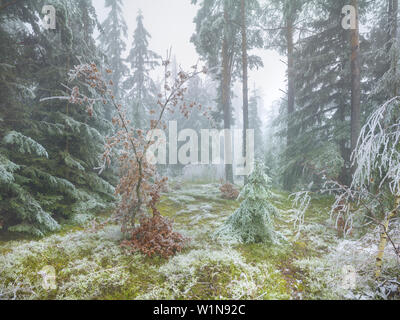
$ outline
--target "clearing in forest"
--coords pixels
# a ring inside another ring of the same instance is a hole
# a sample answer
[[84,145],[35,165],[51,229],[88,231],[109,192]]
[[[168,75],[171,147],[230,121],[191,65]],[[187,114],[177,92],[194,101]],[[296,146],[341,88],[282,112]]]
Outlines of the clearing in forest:
[[[331,202],[329,198],[314,200],[306,216],[305,222],[300,233],[293,227],[291,205],[286,193],[273,192],[273,204],[280,210],[280,215],[276,220],[276,229],[287,239],[277,245],[257,244],[238,244],[220,243],[214,240],[213,233],[232,213],[239,206],[239,202],[221,199],[218,184],[188,184],[163,196],[160,206],[161,214],[174,219],[176,229],[192,240],[184,251],[169,260],[146,257],[139,253],[127,254],[120,245],[122,239],[119,226],[109,225],[97,230],[90,227],[69,227],[59,233],[40,240],[12,241],[0,243],[0,265],[1,271],[0,298],[37,299],[318,299],[355,298],[360,285],[360,297],[366,297],[368,277],[365,273],[361,284],[358,280],[356,287],[346,286],[346,275],[342,269],[349,261],[360,264],[353,268],[364,266],[366,259],[374,259],[375,252],[366,240],[360,241],[339,239],[328,214]],[[47,267],[55,268],[55,288],[45,290],[42,270]],[[362,254],[363,261],[357,261],[357,251]]]

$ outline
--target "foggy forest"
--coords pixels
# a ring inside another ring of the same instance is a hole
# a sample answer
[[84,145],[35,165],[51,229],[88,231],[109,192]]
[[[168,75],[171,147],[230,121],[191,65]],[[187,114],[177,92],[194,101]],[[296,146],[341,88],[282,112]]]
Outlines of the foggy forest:
[[400,300],[400,49],[399,0],[0,0],[0,300]]

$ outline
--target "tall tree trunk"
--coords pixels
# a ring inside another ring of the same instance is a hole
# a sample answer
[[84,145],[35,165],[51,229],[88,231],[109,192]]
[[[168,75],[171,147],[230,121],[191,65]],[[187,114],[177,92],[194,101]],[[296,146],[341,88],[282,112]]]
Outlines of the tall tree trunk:
[[233,167],[231,163],[229,163],[232,159],[232,137],[230,133],[231,125],[231,116],[232,118],[230,103],[231,69],[229,59],[229,25],[228,9],[229,11],[227,0],[224,0],[224,32],[222,50],[222,101],[224,117],[224,129],[226,129],[225,136],[224,146],[225,150],[225,173],[227,182],[234,183],[233,174]]
[[[351,182],[351,177],[349,168],[347,164],[351,162],[350,161],[351,156],[349,153],[350,149],[346,146],[348,142],[348,141],[344,135],[338,142],[340,150],[340,153],[344,161],[344,165],[342,166],[341,171],[338,178],[339,182],[343,185],[349,185]],[[338,119],[341,127],[341,124],[345,123],[346,119],[346,115],[347,103],[341,103],[338,110]],[[341,130],[343,129],[345,128],[341,128]]]
[[294,72],[294,56],[293,23],[292,18],[289,13],[286,19],[286,33],[287,49],[288,71],[288,110],[287,108],[288,115],[287,138],[287,143],[289,147],[292,142],[294,137],[293,128],[293,114],[295,110],[295,95]]
[[[241,24],[242,46],[242,65],[243,69],[242,72],[243,80],[242,78],[243,84],[243,155],[246,160],[247,150],[247,131],[249,128],[249,113],[248,90],[248,63],[247,44],[246,15],[245,0],[241,0]],[[245,175],[244,179],[244,183],[247,184],[247,178]]]
[[[378,249],[378,254],[376,259],[376,263],[375,276],[378,280],[381,274],[385,249],[387,244],[390,220],[395,217],[398,212],[398,209],[400,205],[400,195],[396,195],[394,203],[394,210],[387,215],[381,226],[383,229],[381,233],[380,241]],[[388,52],[390,52],[393,45],[396,45],[398,29],[397,25],[398,21],[398,0],[388,0],[389,4],[388,35]],[[390,58],[390,62],[388,67],[388,71],[392,68],[393,75],[395,78],[397,71],[397,53],[394,53]],[[398,90],[396,81],[394,81],[393,86],[393,95],[396,96],[398,95]]]
[[[392,37],[394,46],[397,46],[398,26],[398,19],[399,1],[397,0],[393,0],[393,21],[392,19],[393,24],[393,28],[392,33],[393,31]],[[394,65],[393,70],[394,68],[394,75],[398,74],[397,73],[398,54],[396,49],[393,61]],[[394,85],[394,96],[398,96],[398,91],[397,82],[395,82]]]
[[353,152],[356,148],[359,136],[361,129],[361,108],[360,104],[361,94],[361,87],[360,64],[360,50],[359,33],[358,0],[352,0],[352,4],[356,10],[356,28],[353,30],[351,30],[351,81],[352,85],[351,96],[351,151]]
[[[291,13],[289,8],[286,14],[286,36],[287,54],[288,66],[287,70],[288,86],[288,90],[287,123],[287,148],[291,147],[294,139],[293,116],[295,109],[295,91],[294,68],[294,39],[293,16]],[[292,178],[290,173],[286,173],[284,177],[283,185],[286,190],[291,190],[292,186]]]
[[[387,45],[388,43],[387,51],[390,56],[390,60],[388,63],[387,72],[392,68],[393,77],[395,78],[397,71],[397,65],[398,55],[396,50],[392,51],[393,47],[397,45],[398,27],[398,18],[399,0],[388,0],[388,36]],[[398,96],[398,89],[397,82],[393,80],[393,85],[391,94],[394,96]],[[392,98],[392,96],[389,96],[388,99]]]

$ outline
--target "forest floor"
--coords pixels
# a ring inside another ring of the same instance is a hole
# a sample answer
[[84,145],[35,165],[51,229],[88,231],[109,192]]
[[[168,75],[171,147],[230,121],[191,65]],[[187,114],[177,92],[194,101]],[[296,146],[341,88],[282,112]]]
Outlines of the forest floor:
[[[240,204],[235,201],[224,200],[220,197],[219,184],[186,184],[179,190],[175,190],[163,196],[160,206],[161,213],[173,219],[175,229],[191,239],[189,245],[180,253],[168,260],[157,257],[150,258],[138,253],[127,253],[120,245],[122,235],[118,226],[108,225],[99,230],[89,227],[68,226],[62,231],[43,239],[0,242],[0,299],[221,299],[357,299],[388,298],[396,292],[393,286],[398,278],[390,281],[377,293],[372,278],[376,245],[379,234],[373,234],[361,239],[344,239],[339,237],[329,216],[332,198],[324,197],[314,200],[306,215],[300,235],[294,226],[291,200],[286,193],[274,192],[273,204],[280,210],[280,215],[276,220],[276,228],[286,239],[275,245],[260,244],[236,245],[218,242],[213,237],[213,233]],[[48,290],[44,289],[41,272],[47,265],[55,269],[55,288]],[[388,249],[384,273],[389,275],[398,273],[398,265]],[[349,274],[353,276],[348,287],[345,280]],[[103,215],[100,220],[105,220],[108,215]]]

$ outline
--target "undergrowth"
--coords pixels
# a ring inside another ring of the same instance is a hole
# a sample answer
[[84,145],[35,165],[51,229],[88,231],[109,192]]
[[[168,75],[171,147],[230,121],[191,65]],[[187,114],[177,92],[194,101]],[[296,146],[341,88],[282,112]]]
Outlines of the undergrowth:
[[[393,291],[399,274],[398,262],[388,246],[383,272],[387,280],[384,284],[373,281],[373,265],[379,231],[360,238],[339,238],[334,228],[334,222],[329,220],[329,209],[332,199],[325,197],[314,199],[305,217],[304,227],[298,235],[291,222],[291,204],[286,193],[273,191],[271,201],[281,211],[274,228],[288,240],[273,246],[266,244],[222,244],[213,240],[212,235],[240,204],[236,201],[219,199],[214,200],[219,194],[219,184],[200,185],[196,184],[163,195],[159,208],[162,215],[173,219],[176,230],[191,240],[180,253],[168,260],[158,255],[150,258],[139,252],[131,252],[120,246],[123,238],[119,226],[108,225],[101,229],[71,225],[52,236],[39,240],[25,240],[0,242],[0,299],[227,299],[394,299],[399,296]],[[55,290],[44,290],[43,285],[43,275],[39,274],[47,265],[55,269],[56,285]],[[351,266],[357,275],[355,288],[344,288],[343,283],[345,266]],[[394,230],[392,236],[396,242],[398,231]],[[203,200],[209,194],[208,201]]]

